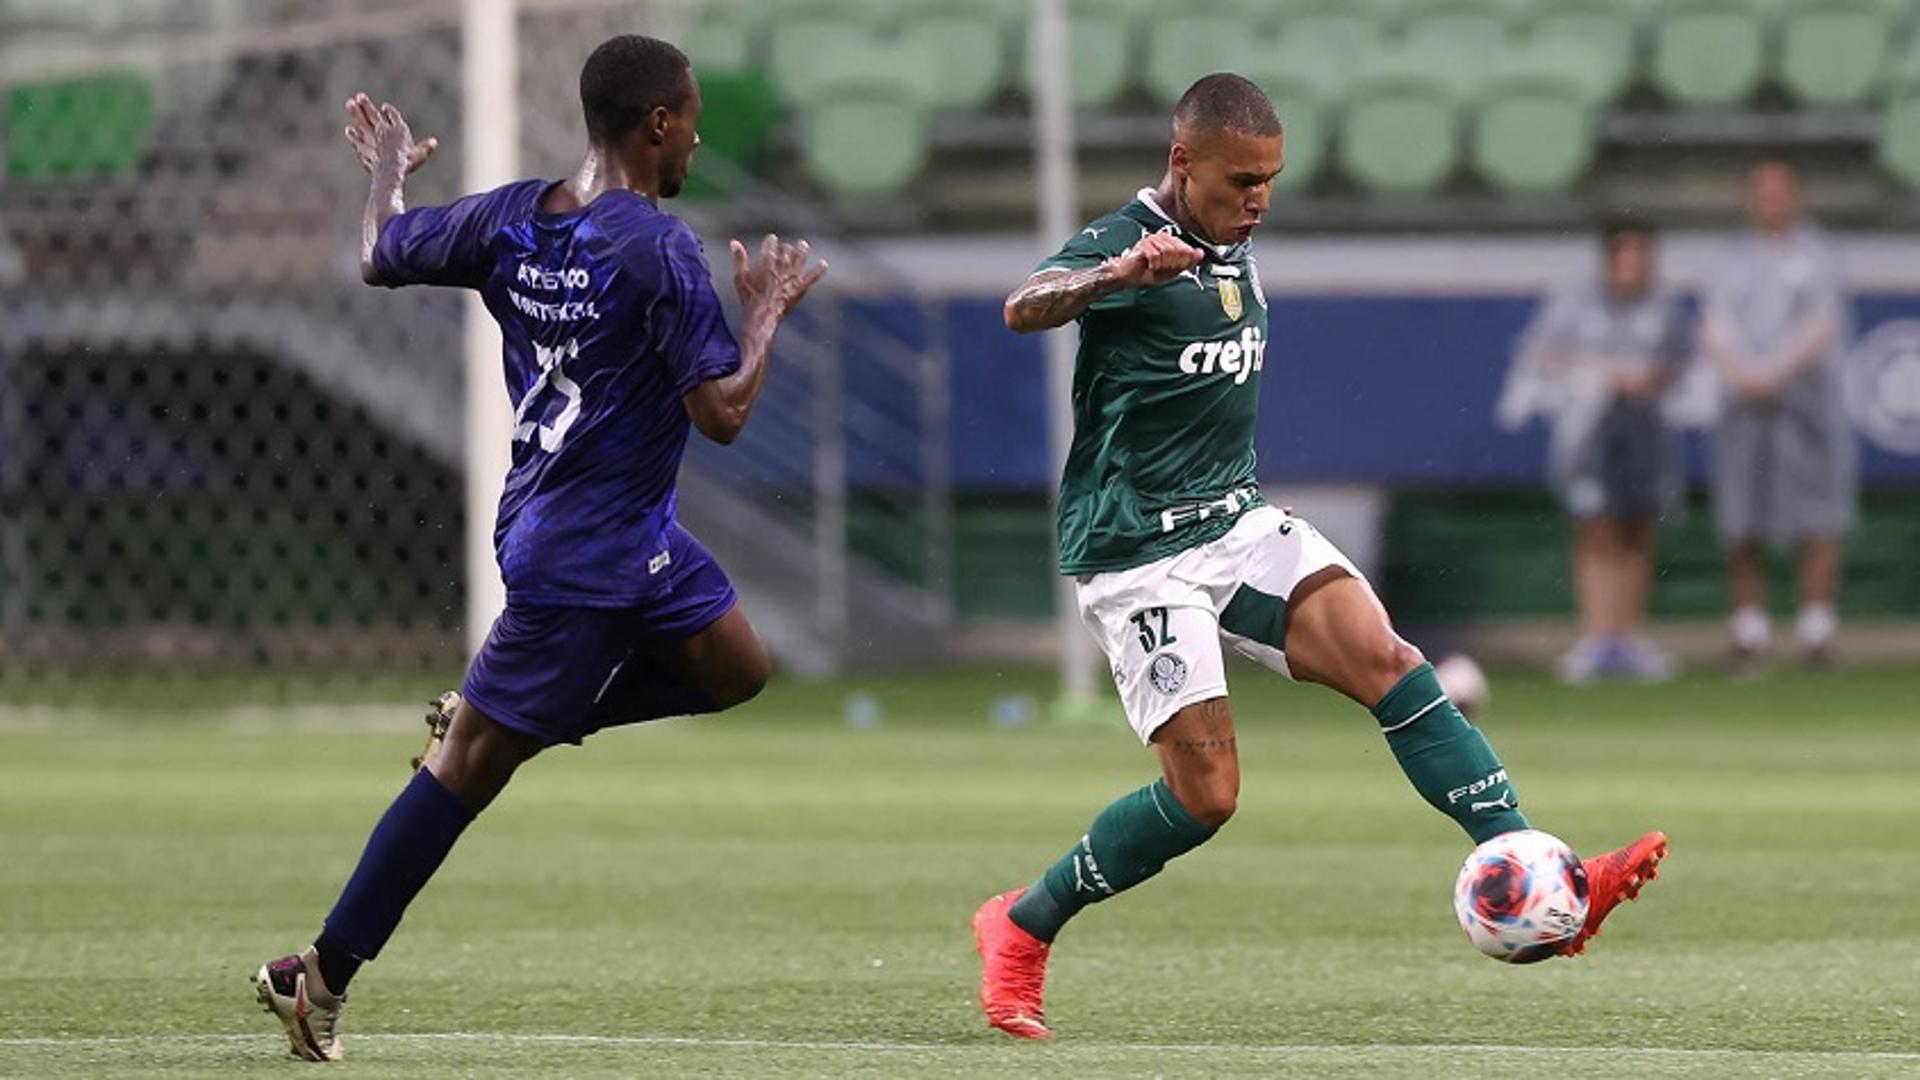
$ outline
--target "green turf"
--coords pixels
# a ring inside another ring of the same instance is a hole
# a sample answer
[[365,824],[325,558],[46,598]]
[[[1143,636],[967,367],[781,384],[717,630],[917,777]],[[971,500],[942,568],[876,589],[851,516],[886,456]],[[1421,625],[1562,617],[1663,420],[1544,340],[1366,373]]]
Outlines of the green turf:
[[[1109,798],[1147,779],[1151,760],[1122,728],[994,730],[987,719],[995,695],[1045,692],[1039,673],[945,675],[777,687],[737,716],[610,734],[533,764],[469,834],[380,961],[357,981],[347,1022],[350,1076],[541,1075],[1284,1075],[1315,1076],[1912,1075],[1920,1071],[1920,677],[1890,672],[1576,691],[1499,673],[1487,728],[1514,773],[1534,822],[1589,850],[1657,825],[1671,833],[1674,857],[1642,903],[1621,910],[1585,959],[1509,969],[1474,954],[1455,927],[1448,896],[1464,840],[1409,790],[1365,714],[1325,693],[1236,672],[1246,783],[1239,816],[1219,838],[1130,895],[1092,909],[1062,936],[1050,981],[1051,1045],[1014,1044],[983,1028],[972,999],[977,969],[964,922],[981,897],[1032,878]],[[0,725],[0,1075],[285,1075],[282,1047],[243,979],[255,963],[307,942],[415,749],[413,710],[396,706],[385,734],[356,711],[343,731],[263,713],[73,712]],[[877,731],[848,727],[841,706],[854,689],[874,695],[883,716]]]

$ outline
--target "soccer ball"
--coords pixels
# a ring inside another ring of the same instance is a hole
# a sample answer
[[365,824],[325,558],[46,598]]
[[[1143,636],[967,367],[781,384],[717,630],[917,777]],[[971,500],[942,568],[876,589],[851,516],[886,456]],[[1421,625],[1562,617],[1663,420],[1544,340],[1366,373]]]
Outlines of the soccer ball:
[[1523,830],[1504,833],[1479,845],[1467,858],[1457,879],[1454,896],[1456,914],[1464,931],[1478,950],[1499,961],[1518,964],[1533,963],[1557,954],[1582,929],[1588,912],[1589,882],[1578,856],[1562,840],[1540,830]]
[[1477,663],[1465,654],[1455,653],[1445,657],[1434,665],[1434,673],[1443,691],[1464,714],[1472,717],[1485,707],[1490,697],[1490,690],[1485,674]]

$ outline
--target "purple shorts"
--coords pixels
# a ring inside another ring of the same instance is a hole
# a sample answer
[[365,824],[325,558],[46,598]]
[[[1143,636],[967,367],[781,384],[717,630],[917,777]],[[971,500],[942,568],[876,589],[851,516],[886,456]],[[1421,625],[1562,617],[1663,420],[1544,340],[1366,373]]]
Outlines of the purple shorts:
[[699,690],[661,664],[658,652],[707,628],[735,606],[738,595],[717,562],[691,534],[674,524],[668,537],[670,560],[653,597],[633,607],[616,608],[508,603],[467,671],[461,695],[489,718],[547,743],[576,743],[605,727],[713,710]]

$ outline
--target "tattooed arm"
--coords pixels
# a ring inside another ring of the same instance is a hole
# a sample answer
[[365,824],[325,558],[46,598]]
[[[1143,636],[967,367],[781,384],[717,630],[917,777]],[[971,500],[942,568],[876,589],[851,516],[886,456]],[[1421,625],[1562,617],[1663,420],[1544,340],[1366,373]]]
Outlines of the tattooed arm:
[[1079,270],[1049,269],[1032,275],[1006,299],[1003,314],[1006,325],[1015,332],[1025,333],[1055,328],[1081,316],[1096,300],[1125,289],[1161,284],[1198,265],[1204,257],[1200,251],[1171,234],[1156,233],[1147,236],[1121,254],[1092,267]]

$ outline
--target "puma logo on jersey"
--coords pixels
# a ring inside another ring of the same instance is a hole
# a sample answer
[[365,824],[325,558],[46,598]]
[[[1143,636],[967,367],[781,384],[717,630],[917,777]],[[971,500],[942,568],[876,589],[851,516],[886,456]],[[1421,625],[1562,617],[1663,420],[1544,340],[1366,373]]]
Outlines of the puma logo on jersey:
[[1252,373],[1263,369],[1265,344],[1261,328],[1250,325],[1242,331],[1236,340],[1191,343],[1183,350],[1178,361],[1180,370],[1187,375],[1232,375],[1236,385],[1244,384]]

